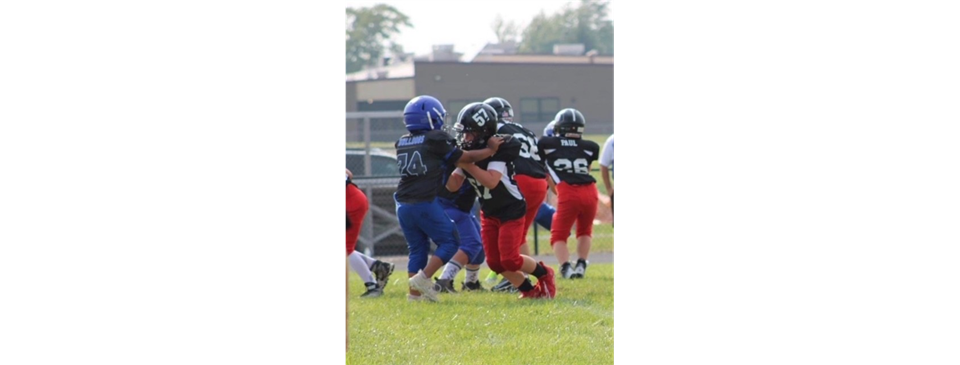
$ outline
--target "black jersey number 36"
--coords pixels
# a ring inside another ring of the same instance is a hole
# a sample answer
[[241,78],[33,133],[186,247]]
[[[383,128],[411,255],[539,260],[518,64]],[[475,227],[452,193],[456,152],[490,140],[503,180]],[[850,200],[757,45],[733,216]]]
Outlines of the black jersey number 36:
[[535,140],[532,138],[521,133],[516,133],[512,136],[517,139],[521,142],[521,149],[519,155],[524,158],[530,158],[536,161],[541,161],[540,157],[538,153],[538,148]]

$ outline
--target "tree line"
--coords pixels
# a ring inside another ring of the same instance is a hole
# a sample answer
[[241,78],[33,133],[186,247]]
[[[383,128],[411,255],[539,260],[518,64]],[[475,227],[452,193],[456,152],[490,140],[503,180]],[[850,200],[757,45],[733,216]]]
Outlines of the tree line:
[[[609,18],[609,0],[579,0],[576,4],[570,3],[560,10],[552,14],[547,14],[543,11],[534,17],[526,27],[521,30],[519,25],[511,21],[506,21],[499,15],[492,21],[491,28],[499,43],[518,42],[518,54],[552,54],[554,44],[563,43],[582,43],[587,51],[595,50],[602,55],[612,55],[614,51],[613,30],[613,22]],[[380,4],[370,7],[346,8],[346,72],[351,73],[376,64],[379,59],[388,53],[403,54],[403,47],[394,41],[403,27],[414,27],[408,16],[390,5]]]

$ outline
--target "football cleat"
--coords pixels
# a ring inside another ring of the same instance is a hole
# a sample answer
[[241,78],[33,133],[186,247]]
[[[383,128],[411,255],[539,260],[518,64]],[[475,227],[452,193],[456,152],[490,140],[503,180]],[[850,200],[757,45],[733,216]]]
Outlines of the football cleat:
[[434,289],[434,283],[430,279],[426,277],[421,269],[418,273],[409,279],[409,284],[412,289],[421,293],[421,296],[431,301],[438,302],[439,298],[437,297],[437,293]]
[[452,279],[435,279],[434,289],[439,293],[458,293],[454,288]]
[[395,265],[392,263],[385,262],[378,260],[372,264],[370,268],[371,272],[375,275],[377,282],[381,289],[385,287],[391,274],[393,273]]
[[570,279],[572,275],[574,272],[573,268],[570,262],[566,262],[561,265],[560,270],[561,276],[565,279]]
[[474,282],[463,282],[462,286],[461,291],[486,291],[486,289],[481,285],[482,284],[478,281]]
[[379,297],[383,295],[383,291],[381,287],[380,287],[375,283],[366,283],[366,292],[359,297],[364,298],[374,298]]
[[518,298],[519,299],[540,299],[549,298],[549,295],[543,292],[542,286],[538,283],[532,290],[526,292],[522,292]]
[[541,261],[538,263],[546,269],[547,273],[538,279],[538,286],[541,286],[543,291],[549,299],[555,298],[556,294],[555,273],[553,269]]
[[585,274],[585,273],[588,263],[586,260],[581,259],[579,260],[578,260],[571,276],[571,278],[583,278]]
[[510,283],[505,277],[501,282],[492,288],[491,291],[498,292],[517,293],[519,290]]

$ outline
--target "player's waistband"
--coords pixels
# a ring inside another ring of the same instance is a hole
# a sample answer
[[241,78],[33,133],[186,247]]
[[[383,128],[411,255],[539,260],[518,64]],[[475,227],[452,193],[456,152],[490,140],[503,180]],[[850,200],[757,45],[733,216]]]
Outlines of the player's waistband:
[[590,182],[586,183],[574,184],[562,181],[558,186],[563,185],[574,187],[587,187],[592,185],[596,185],[596,182]]
[[429,199],[406,199],[402,200],[398,199],[397,194],[398,193],[394,193],[393,196],[396,203],[403,204],[416,204],[433,203],[435,202],[440,198],[436,197]]

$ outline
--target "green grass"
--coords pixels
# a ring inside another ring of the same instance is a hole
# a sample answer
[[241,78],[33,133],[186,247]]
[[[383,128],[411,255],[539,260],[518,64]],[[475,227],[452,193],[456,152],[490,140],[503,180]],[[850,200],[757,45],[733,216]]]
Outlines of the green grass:
[[[592,242],[590,252],[614,252],[614,230],[612,225],[608,223],[593,226]],[[534,253],[534,237],[531,230],[527,237],[527,242],[532,253],[543,255],[545,254],[552,255],[553,251],[549,244],[550,232],[537,224],[537,248],[538,252]],[[569,252],[576,256],[576,252],[577,242],[573,235],[567,241]]]
[[[441,294],[441,302],[406,302],[407,286],[403,269],[398,267],[382,298],[358,299],[364,289],[356,273],[350,272],[349,329],[349,348],[346,364],[613,364],[613,263],[590,265],[586,278],[581,280],[557,280],[558,292],[554,300],[518,300],[515,295],[488,292],[474,293]],[[458,290],[464,275],[462,271],[456,280]],[[480,276],[482,280],[489,271],[484,267]]]

